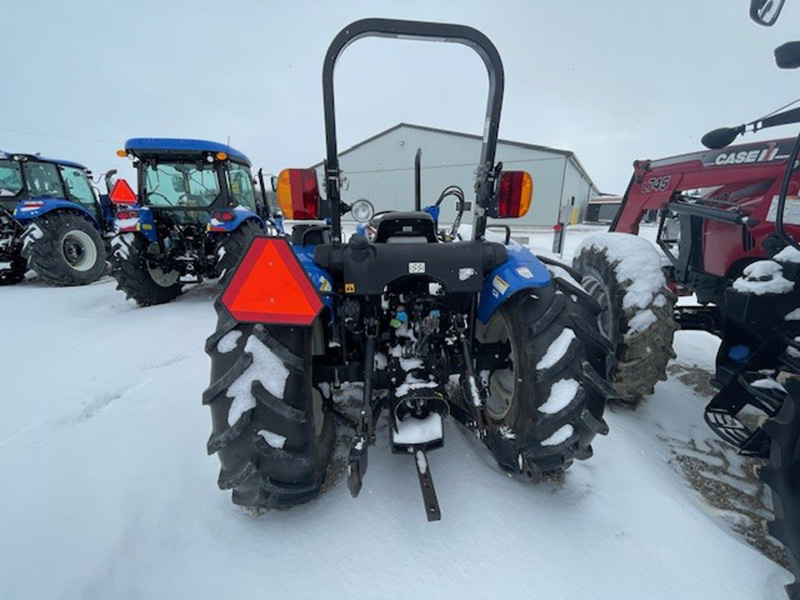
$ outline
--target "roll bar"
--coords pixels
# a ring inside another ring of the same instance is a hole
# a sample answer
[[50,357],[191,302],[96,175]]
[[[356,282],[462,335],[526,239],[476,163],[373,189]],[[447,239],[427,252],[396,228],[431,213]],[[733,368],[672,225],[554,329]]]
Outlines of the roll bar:
[[482,59],[486,67],[489,79],[489,90],[479,166],[477,175],[475,217],[473,228],[473,239],[482,239],[485,233],[486,221],[485,211],[494,197],[495,180],[500,175],[494,166],[504,88],[504,72],[501,58],[494,44],[482,33],[471,27],[453,24],[370,18],[354,22],[342,29],[329,46],[323,67],[322,78],[327,158],[325,169],[325,184],[331,209],[333,242],[341,242],[341,217],[340,172],[337,143],[333,76],[337,60],[346,47],[357,40],[366,37],[380,37],[460,43],[472,48]]

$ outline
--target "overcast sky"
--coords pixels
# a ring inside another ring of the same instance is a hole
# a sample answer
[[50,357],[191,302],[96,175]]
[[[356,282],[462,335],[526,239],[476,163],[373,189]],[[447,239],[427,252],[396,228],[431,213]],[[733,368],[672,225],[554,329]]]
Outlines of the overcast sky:
[[[479,28],[495,42],[505,63],[506,91],[500,133],[503,138],[573,150],[602,191],[622,193],[630,177],[632,161],[696,150],[706,130],[752,120],[800,96],[800,73],[775,68],[771,50],[780,43],[799,38],[800,2],[789,0],[780,21],[772,28],[759,27],[748,18],[748,0],[577,1],[346,1],[308,2],[224,1],[43,2],[4,0],[2,11],[4,52],[0,98],[0,150],[44,153],[85,163],[97,173],[127,164],[114,153],[131,136],[196,137],[229,142],[270,173],[288,166],[309,166],[324,157],[324,142],[320,74],[326,46],[343,26],[362,17],[379,16],[461,23]],[[470,49],[456,45],[369,39],[347,48],[336,70],[340,150],[401,121],[481,134],[487,86],[483,63]],[[775,129],[748,140],[793,136],[796,128]]]

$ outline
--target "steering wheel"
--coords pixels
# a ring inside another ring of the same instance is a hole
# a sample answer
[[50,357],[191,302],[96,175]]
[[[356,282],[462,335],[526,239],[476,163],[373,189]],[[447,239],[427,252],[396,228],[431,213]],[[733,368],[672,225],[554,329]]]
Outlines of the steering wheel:
[[169,199],[163,194],[159,192],[153,191],[147,193],[148,199],[152,196],[158,196],[164,199],[165,203],[168,205],[170,204]]

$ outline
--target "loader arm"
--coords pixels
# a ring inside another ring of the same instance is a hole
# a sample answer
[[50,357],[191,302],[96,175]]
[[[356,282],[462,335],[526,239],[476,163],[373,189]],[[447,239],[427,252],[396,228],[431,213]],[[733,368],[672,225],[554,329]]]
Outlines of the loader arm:
[[[673,199],[676,193],[692,190],[701,190],[717,199],[733,203],[727,211],[739,210],[760,223],[765,222],[773,197],[778,191],[794,139],[783,139],[728,147],[720,150],[709,150],[655,160],[640,160],[634,162],[634,174],[624,195],[622,205],[610,228],[610,231],[637,234],[641,220],[648,211],[661,210]],[[797,194],[798,182],[794,181],[789,194]]]

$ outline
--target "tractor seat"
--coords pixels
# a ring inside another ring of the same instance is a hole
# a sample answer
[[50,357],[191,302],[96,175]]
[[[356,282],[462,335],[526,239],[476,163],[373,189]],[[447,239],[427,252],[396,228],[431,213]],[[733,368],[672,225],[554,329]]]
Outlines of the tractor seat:
[[401,244],[406,243],[437,243],[436,224],[431,215],[425,211],[414,212],[389,212],[380,217],[375,238],[375,243]]

